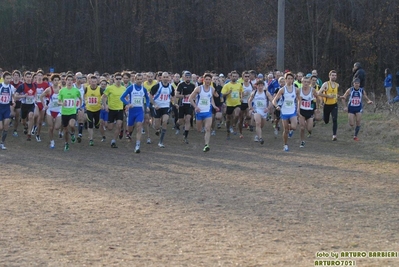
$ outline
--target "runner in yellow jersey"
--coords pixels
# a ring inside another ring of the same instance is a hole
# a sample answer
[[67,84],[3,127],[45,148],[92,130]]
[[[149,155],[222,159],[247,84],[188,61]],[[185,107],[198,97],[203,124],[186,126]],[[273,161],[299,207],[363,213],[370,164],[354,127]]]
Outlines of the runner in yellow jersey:
[[329,72],[329,81],[325,82],[322,86],[318,93],[318,96],[324,97],[325,101],[323,109],[323,119],[326,125],[329,123],[330,113],[332,118],[333,124],[333,133],[332,140],[335,141],[337,140],[337,124],[338,109],[337,100],[339,97],[338,93],[339,85],[336,81],[337,77],[337,73],[334,69]]
[[225,100],[226,106],[227,106],[226,111],[226,119],[227,139],[230,140],[230,132],[234,133],[235,131],[231,128],[230,128],[232,120],[234,125],[236,124],[240,114],[241,101],[243,92],[243,88],[242,84],[237,82],[239,76],[237,72],[233,71],[231,74],[231,81],[224,85],[221,92]]
[[102,96],[103,107],[108,113],[109,111],[108,118],[108,130],[113,130],[114,123],[116,120],[116,128],[114,132],[114,137],[111,141],[111,148],[117,148],[116,141],[121,129],[124,115],[123,110],[123,103],[120,98],[127,88],[121,85],[122,77],[121,73],[118,72],[114,74],[115,80],[115,84],[107,87]]
[[102,107],[101,99],[102,97],[100,86],[97,85],[97,76],[93,75],[90,78],[90,85],[84,88],[86,94],[84,94],[86,106],[86,113],[88,124],[89,142],[89,146],[94,146],[93,135],[93,125],[96,129],[100,129],[101,135],[104,136],[105,134],[104,128],[100,126],[100,114]]

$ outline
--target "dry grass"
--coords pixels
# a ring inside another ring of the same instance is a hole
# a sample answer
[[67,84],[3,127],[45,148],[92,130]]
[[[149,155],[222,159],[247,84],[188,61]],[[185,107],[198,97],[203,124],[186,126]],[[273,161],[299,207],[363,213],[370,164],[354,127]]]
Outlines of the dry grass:
[[[368,138],[377,134],[379,127],[387,129],[391,120],[384,121],[379,118],[368,121],[366,112],[360,142],[354,142],[341,123],[339,127],[339,141],[331,142],[331,125],[318,124],[303,150],[299,148],[298,132],[289,140],[291,152],[283,153],[281,138],[274,139],[270,123],[265,130],[265,146],[253,142],[253,134],[247,131],[243,140],[234,135],[232,141],[226,142],[223,128],[211,141],[211,151],[206,154],[201,151],[203,140],[199,133],[190,132],[190,145],[183,144],[181,138],[168,130],[165,142],[166,148],[162,150],[154,145],[143,145],[141,154],[133,154],[133,143],[119,142],[119,148],[113,150],[96,138],[94,147],[88,147],[86,142],[72,145],[68,153],[63,152],[57,139],[57,150],[49,151],[45,143],[48,137],[42,136],[43,143],[27,142],[21,138],[8,138],[9,151],[1,151],[0,214],[2,221],[0,228],[0,266],[313,266],[317,251],[347,251],[398,250],[398,178],[397,162],[399,150],[390,143],[395,136],[378,137],[380,146],[375,146],[376,139]],[[367,259],[357,259],[357,266],[398,266],[398,259]]]

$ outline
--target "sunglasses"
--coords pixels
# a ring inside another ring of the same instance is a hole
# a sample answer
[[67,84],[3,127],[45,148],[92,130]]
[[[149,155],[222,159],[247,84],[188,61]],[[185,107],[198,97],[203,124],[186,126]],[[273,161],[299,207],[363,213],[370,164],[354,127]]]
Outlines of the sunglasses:
[[122,78],[115,78],[115,80],[122,80]]

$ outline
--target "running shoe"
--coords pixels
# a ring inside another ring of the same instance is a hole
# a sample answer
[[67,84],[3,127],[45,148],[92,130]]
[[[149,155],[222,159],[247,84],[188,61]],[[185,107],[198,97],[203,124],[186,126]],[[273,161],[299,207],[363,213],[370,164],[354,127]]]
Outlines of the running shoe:
[[39,135],[36,135],[36,140],[37,142],[41,142],[41,139]]
[[147,142],[145,143],[150,144],[151,144],[151,139],[149,138],[147,138]]
[[107,137],[103,136],[101,142],[105,142],[106,138]]
[[26,135],[28,132],[28,127],[24,127],[24,129],[23,133]]
[[336,135],[333,135],[332,137],[332,141],[337,141],[337,139]]
[[204,126],[201,130],[201,133],[205,133],[205,129]]
[[359,138],[356,136],[354,136],[353,139],[355,141],[359,141]]
[[142,134],[145,134],[146,133],[143,127],[142,129]]
[[176,130],[175,135],[179,135],[180,134],[180,130]]
[[118,148],[115,142],[112,142],[111,144],[111,148]]
[[229,133],[234,133],[234,131],[233,127],[230,127],[229,131],[231,132]]
[[134,152],[136,153],[140,153],[140,146],[138,145],[136,145]]
[[244,138],[243,134],[240,134],[239,138],[242,139]]
[[259,137],[256,135],[254,138],[254,142],[259,142]]
[[51,140],[50,143],[50,149],[54,149],[55,148],[55,144],[54,140]]
[[94,146],[94,141],[92,140],[89,141],[89,146]]
[[210,149],[211,148],[207,145],[205,145],[203,149],[203,152],[208,152]]
[[0,146],[1,150],[7,150],[7,149],[3,143],[1,143]]
[[250,125],[249,128],[250,132],[253,132],[254,130],[254,126]]
[[221,127],[221,123],[218,123],[217,125],[217,129],[220,129]]
[[13,136],[16,137],[18,137],[18,134],[16,130],[13,131]]
[[162,144],[164,143],[158,143],[158,147],[163,148],[164,148],[166,147]]
[[278,136],[278,134],[279,132],[277,128],[275,126],[274,131],[274,135],[277,136]]
[[59,138],[63,138],[63,133],[61,132],[59,132]]
[[29,133],[27,136],[27,141],[31,141],[31,135]]
[[184,144],[189,144],[188,139],[187,138],[183,138],[183,141],[186,143]]
[[123,130],[121,130],[119,134],[119,139],[121,140],[123,137]]
[[31,131],[31,135],[34,135],[37,129],[37,126],[33,126]]
[[259,141],[262,146],[264,144],[264,140],[261,138],[259,138]]
[[289,150],[288,145],[284,145],[283,151],[284,150],[286,152],[290,151]]
[[64,147],[64,151],[69,151],[69,145],[67,142]]
[[303,141],[301,141],[300,146],[300,148],[304,148],[305,146],[305,142]]
[[156,136],[159,136],[160,134],[160,130],[158,130],[155,132]]
[[215,136],[216,135],[216,131],[214,130],[212,130],[211,135],[211,136]]
[[78,134],[77,140],[79,144],[80,142],[81,144],[82,138],[82,134]]
[[290,130],[288,136],[288,138],[291,138],[293,135],[294,131],[292,130]]
[[71,134],[71,139],[72,143],[75,143],[76,139],[74,134]]
[[308,132],[307,138],[310,138],[312,133],[310,132]]

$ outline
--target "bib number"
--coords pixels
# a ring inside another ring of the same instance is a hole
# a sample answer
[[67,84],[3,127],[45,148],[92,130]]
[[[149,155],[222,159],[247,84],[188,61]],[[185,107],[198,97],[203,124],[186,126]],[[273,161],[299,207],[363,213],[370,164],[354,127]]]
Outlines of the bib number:
[[259,108],[264,108],[264,102],[262,101],[257,101],[256,103],[256,107]]
[[239,92],[232,92],[231,94],[231,98],[236,99],[240,98],[239,97]]
[[[64,107],[68,108],[72,108],[76,107],[75,102],[75,100],[73,99],[65,99],[64,102]],[[77,100],[76,103],[78,102]]]
[[141,97],[133,97],[132,102],[133,106],[138,107],[136,106],[141,106],[139,107],[143,106],[143,102]]
[[34,102],[34,96],[26,96],[25,103],[28,104],[33,104]]
[[360,106],[360,102],[361,102],[359,97],[353,97],[351,101],[351,105],[354,106]]
[[169,95],[167,94],[161,94],[159,98],[161,101],[165,101],[169,100]]
[[310,108],[311,106],[311,102],[309,101],[302,100],[301,103],[301,107],[306,108]]
[[96,97],[88,97],[87,101],[88,99],[88,105],[97,105],[98,103],[98,98]]
[[189,96],[185,96],[183,99],[183,103],[187,103],[185,104],[190,103],[189,100]]
[[286,99],[285,104],[287,107],[292,107],[294,103],[295,102],[291,100],[287,100]]
[[10,96],[8,95],[1,95],[0,98],[0,104],[8,104],[10,101]]

